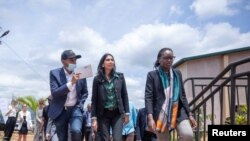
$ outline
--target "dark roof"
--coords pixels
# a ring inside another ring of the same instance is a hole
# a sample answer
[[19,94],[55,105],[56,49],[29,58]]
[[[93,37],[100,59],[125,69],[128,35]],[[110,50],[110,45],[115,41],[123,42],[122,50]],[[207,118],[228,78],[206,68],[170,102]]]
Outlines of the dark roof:
[[231,54],[233,53],[246,51],[250,50],[250,46],[246,47],[240,48],[229,50],[218,52],[211,53],[202,55],[194,56],[180,59],[180,60],[175,63],[174,63],[173,67],[177,67],[187,61],[198,59],[210,57],[215,56],[222,55]]

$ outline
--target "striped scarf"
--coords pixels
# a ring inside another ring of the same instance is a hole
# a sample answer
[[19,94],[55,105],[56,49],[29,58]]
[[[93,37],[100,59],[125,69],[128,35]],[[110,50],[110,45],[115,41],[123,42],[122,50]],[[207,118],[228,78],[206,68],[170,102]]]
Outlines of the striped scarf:
[[167,75],[161,67],[159,67],[159,71],[160,77],[164,90],[165,100],[162,106],[156,125],[156,131],[160,132],[164,132],[168,127],[169,131],[175,128],[176,128],[176,122],[178,110],[178,104],[180,88],[180,83],[178,78],[178,74],[171,68],[170,69],[170,76],[168,76]]

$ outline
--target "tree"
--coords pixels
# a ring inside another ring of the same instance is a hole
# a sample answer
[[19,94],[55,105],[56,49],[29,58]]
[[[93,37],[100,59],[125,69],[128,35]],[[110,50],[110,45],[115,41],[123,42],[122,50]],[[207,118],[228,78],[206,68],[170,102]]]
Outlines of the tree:
[[23,97],[18,97],[18,101],[23,104],[26,104],[35,114],[37,107],[38,109],[38,102],[34,96],[27,96]]

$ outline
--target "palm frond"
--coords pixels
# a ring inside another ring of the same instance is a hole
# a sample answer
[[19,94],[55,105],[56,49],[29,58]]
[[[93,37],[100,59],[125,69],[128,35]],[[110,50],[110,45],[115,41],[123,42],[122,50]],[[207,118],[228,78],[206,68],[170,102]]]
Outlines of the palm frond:
[[25,104],[34,112],[36,112],[36,110],[38,107],[38,102],[34,96],[26,96],[24,97],[18,97],[18,101],[23,104]]

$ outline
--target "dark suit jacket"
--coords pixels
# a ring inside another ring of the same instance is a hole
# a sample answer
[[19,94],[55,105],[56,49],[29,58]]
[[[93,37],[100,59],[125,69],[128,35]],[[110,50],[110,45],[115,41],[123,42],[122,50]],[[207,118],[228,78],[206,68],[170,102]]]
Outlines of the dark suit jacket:
[[[147,78],[145,92],[145,104],[147,112],[147,114],[153,114],[153,115],[155,122],[158,118],[160,111],[165,100],[165,96],[163,87],[158,70],[155,70],[148,73]],[[190,109],[188,103],[183,85],[181,72],[178,70],[174,69],[173,71],[176,72],[180,79],[179,81],[181,82],[180,88],[179,107],[177,119],[177,122],[179,122],[185,119],[187,119],[190,113]]]
[[[53,98],[50,106],[48,115],[51,119],[55,119],[60,115],[64,108],[64,105],[66,101],[69,90],[66,84],[67,83],[67,79],[63,68],[57,68],[59,69],[51,70],[50,73],[50,85],[51,93]],[[84,103],[87,98],[88,94],[87,85],[86,79],[81,79],[77,81],[76,86],[77,101],[76,105],[79,105],[79,107],[83,108]]]
[[146,128],[146,118],[147,120],[146,116],[147,116],[146,108],[143,108],[139,109],[139,111],[137,115],[136,130],[136,139],[138,140],[142,140],[144,135],[144,131]]
[[[100,117],[103,115],[105,99],[106,97],[106,90],[104,86],[105,80],[102,76],[98,75],[94,78],[93,82],[92,95],[92,117]],[[129,109],[128,98],[127,90],[126,86],[125,79],[122,73],[119,73],[117,72],[115,73],[119,76],[117,77],[114,83],[116,97],[117,99],[117,104],[120,114],[129,113]]]

